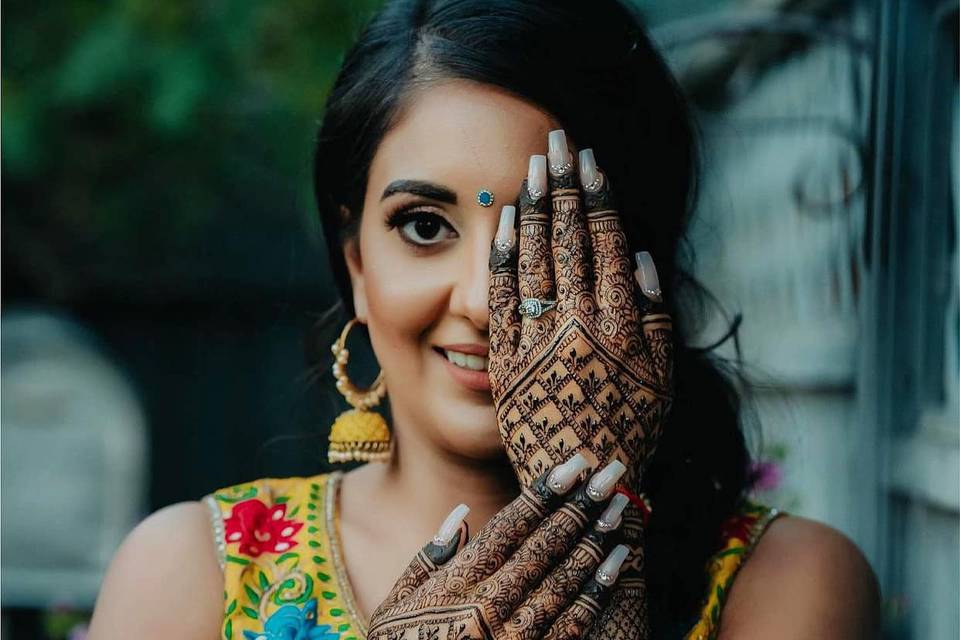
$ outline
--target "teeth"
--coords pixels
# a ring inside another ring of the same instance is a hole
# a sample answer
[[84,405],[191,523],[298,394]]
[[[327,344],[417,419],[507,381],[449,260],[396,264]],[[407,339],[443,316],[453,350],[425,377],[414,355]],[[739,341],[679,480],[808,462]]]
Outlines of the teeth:
[[445,355],[449,361],[457,366],[477,371],[487,371],[488,359],[482,356],[470,355],[454,351],[444,350]]

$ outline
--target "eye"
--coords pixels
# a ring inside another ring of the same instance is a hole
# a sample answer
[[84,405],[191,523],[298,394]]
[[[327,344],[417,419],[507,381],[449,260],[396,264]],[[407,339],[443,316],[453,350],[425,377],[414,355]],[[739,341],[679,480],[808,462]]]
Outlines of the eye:
[[426,211],[402,211],[391,217],[390,226],[397,228],[402,238],[409,243],[419,246],[427,246],[437,244],[456,237],[456,232],[452,227],[442,216]]

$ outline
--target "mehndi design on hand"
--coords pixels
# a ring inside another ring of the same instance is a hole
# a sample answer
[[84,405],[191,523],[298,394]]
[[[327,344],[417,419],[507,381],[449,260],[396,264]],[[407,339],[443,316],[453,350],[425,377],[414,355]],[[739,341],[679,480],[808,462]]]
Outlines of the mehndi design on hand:
[[[615,458],[629,465],[624,484],[638,494],[643,466],[653,453],[672,400],[673,335],[671,317],[659,311],[660,294],[652,259],[643,258],[642,296],[638,296],[628,245],[607,177],[599,171],[591,150],[581,151],[579,185],[563,132],[553,131],[549,140],[549,194],[530,193],[529,185],[548,178],[534,174],[548,163],[532,161],[519,198],[518,261],[491,262],[490,301],[490,379],[500,432],[513,467],[524,487],[571,452],[583,452],[600,464]],[[643,523],[638,509],[631,505],[624,516],[621,535],[631,551],[609,605],[601,614],[590,636],[600,638],[646,638],[649,634],[643,573]],[[556,296],[556,310],[536,318],[521,317],[515,308],[519,299]]]
[[[440,536],[423,548],[371,619],[369,640],[494,640],[581,639],[603,610],[628,551],[619,547],[604,560],[605,550],[622,520],[623,500],[607,500],[626,468],[616,460],[571,492],[589,463],[579,454],[523,489],[521,495],[502,510],[464,547],[465,528],[455,532],[449,520],[445,525],[449,539]],[[604,497],[600,502],[589,496],[598,492]]]

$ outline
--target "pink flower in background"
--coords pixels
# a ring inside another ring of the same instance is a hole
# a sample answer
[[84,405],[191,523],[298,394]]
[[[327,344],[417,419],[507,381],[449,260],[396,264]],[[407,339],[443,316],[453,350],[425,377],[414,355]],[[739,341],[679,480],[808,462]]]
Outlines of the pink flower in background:
[[753,486],[755,490],[762,491],[771,491],[777,489],[781,484],[783,477],[783,473],[780,465],[776,462],[768,460],[761,460],[752,464],[751,469],[751,474],[754,479]]

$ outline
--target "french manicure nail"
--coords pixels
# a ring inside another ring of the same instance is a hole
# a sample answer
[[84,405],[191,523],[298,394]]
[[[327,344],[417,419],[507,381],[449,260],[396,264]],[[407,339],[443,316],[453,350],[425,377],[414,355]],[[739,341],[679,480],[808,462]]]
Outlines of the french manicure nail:
[[547,482],[548,487],[557,495],[562,495],[569,491],[577,481],[581,473],[589,467],[589,463],[582,453],[578,453],[566,462],[558,466],[552,471],[548,477]]
[[515,245],[516,239],[516,234],[514,224],[516,212],[515,206],[511,205],[506,205],[502,207],[498,226],[495,237],[494,243],[497,249],[501,251],[509,251]]
[[662,295],[658,275],[653,259],[649,252],[645,251],[640,251],[635,254],[635,258],[637,265],[636,279],[642,291],[646,297],[655,302],[662,302]]
[[594,501],[599,502],[607,499],[615,487],[617,482],[626,470],[626,466],[618,460],[614,460],[591,477],[587,487],[586,492]]
[[623,512],[629,502],[627,496],[622,493],[616,493],[612,498],[609,504],[599,518],[596,524],[596,528],[602,532],[607,532],[617,528],[621,522]]
[[617,579],[623,564],[629,554],[629,548],[625,545],[620,544],[614,549],[597,569],[595,575],[596,582],[608,587],[613,585]]
[[450,513],[444,521],[433,540],[434,544],[440,546],[444,546],[450,543],[460,529],[461,525],[466,517],[470,513],[470,508],[464,504],[460,504]]
[[569,172],[572,168],[572,158],[568,148],[564,130],[554,130],[548,133],[548,155],[551,173],[555,176],[561,176]]
[[527,185],[529,196],[535,199],[542,197],[546,191],[547,185],[547,158],[543,155],[531,155],[529,162]]
[[594,154],[592,149],[585,149],[580,151],[579,156],[579,161],[581,184],[586,191],[596,192],[602,184],[601,174],[598,170]]

